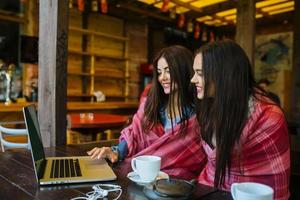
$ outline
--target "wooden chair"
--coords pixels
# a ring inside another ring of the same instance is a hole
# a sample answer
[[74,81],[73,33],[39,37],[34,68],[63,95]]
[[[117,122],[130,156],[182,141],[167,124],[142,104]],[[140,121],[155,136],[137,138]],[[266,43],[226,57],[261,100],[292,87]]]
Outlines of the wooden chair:
[[9,141],[8,142],[5,136],[9,136],[13,137],[15,136],[19,136],[23,135],[28,136],[27,130],[26,129],[22,129],[6,128],[0,125],[0,139],[2,152],[5,152],[5,147],[6,149],[13,148],[25,148],[29,149],[30,147],[30,146],[27,139],[27,143],[21,143]]

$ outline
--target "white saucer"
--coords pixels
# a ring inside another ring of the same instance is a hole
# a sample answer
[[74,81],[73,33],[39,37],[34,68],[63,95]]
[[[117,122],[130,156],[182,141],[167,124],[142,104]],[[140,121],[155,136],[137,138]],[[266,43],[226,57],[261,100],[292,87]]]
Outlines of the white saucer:
[[[129,173],[128,172],[127,176],[130,180],[138,184],[143,185],[148,184],[154,181],[148,181],[142,180],[138,174],[135,172],[133,171]],[[158,175],[156,179],[156,180],[163,179],[168,179],[169,177],[169,175],[164,172],[160,171],[158,174]]]

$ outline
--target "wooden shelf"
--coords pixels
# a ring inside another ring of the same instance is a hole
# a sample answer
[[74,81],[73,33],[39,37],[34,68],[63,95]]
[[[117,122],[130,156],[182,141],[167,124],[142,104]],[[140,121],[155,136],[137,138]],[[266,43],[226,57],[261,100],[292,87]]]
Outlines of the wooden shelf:
[[104,70],[96,69],[98,70],[94,73],[82,72],[69,72],[66,74],[70,75],[77,76],[83,76],[90,77],[92,76],[97,77],[101,77],[117,79],[126,79],[124,75],[121,71],[110,69],[102,69]]
[[72,93],[68,93],[67,96],[72,97],[91,97],[95,95],[89,94],[80,94]]
[[79,76],[92,76],[92,74],[88,73],[84,72],[86,73],[80,72],[69,72],[66,74],[70,75]]
[[70,53],[76,54],[83,55],[91,56],[93,54],[89,52],[86,52],[76,49],[69,48],[68,51]]
[[110,59],[123,60],[128,60],[128,58],[120,56],[108,55],[102,54],[91,52],[87,52],[75,49],[69,48],[68,51],[70,53],[89,56],[94,56],[104,58]]
[[90,53],[93,55],[97,57],[105,58],[110,59],[123,60],[125,60],[123,61],[128,60],[128,58],[120,56],[107,55],[96,53]]
[[[94,95],[90,94],[80,94],[72,93],[68,93],[67,96],[70,97],[94,97]],[[118,95],[115,94],[111,95],[105,95],[106,97],[111,98],[126,98],[126,96],[124,95]]]
[[[120,99],[125,101],[128,100],[129,82],[129,70],[128,47],[128,38],[101,32],[98,32],[91,29],[86,29],[69,26],[69,32],[76,32],[82,34],[74,34],[73,41],[71,48],[68,48],[69,54],[75,54],[68,63],[68,64],[73,66],[69,67],[68,76],[79,76],[77,77],[73,77],[69,79],[73,94],[68,94],[69,97],[90,97],[90,101],[94,101],[93,95],[82,95],[77,93],[88,91],[92,93],[96,90],[101,90],[106,96],[110,100]],[[76,87],[78,82],[82,87]],[[90,27],[97,28],[95,25]],[[84,79],[84,77],[89,77],[88,79]],[[83,43],[85,47],[81,47]]]
[[128,41],[128,38],[126,37],[119,36],[115,36],[110,34],[99,32],[98,32],[91,30],[84,29],[70,26],[69,29],[69,30],[78,32],[89,35],[92,35],[105,37],[111,39],[122,41]]
[[120,79],[125,79],[125,77],[124,72],[116,69],[102,68],[96,68],[94,75],[96,77],[106,77]]

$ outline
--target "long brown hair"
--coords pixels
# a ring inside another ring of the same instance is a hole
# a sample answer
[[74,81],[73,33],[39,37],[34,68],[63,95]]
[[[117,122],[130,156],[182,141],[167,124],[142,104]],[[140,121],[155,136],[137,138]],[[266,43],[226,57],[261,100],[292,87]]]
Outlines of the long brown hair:
[[[239,144],[239,140],[248,117],[249,107],[248,103],[251,96],[256,97],[256,94],[265,95],[263,91],[258,88],[254,78],[251,65],[247,56],[242,48],[233,41],[228,40],[226,41],[211,43],[199,49],[196,54],[202,53],[202,69],[204,77],[204,98],[196,101],[196,110],[198,121],[200,125],[202,138],[212,147],[212,140],[215,135],[216,143],[216,166],[214,183],[215,187],[219,187],[224,184],[225,175],[230,173],[231,163],[232,159],[231,157],[234,145],[238,145],[238,156],[241,157],[241,148]],[[211,96],[209,89],[213,88],[214,94]]]
[[[171,89],[176,84],[178,93],[177,98],[180,121],[181,121],[181,130],[188,126],[188,122],[189,114],[185,108],[187,107],[192,109],[194,108],[193,97],[193,88],[190,82],[192,76],[193,70],[192,66],[193,58],[191,51],[181,46],[175,45],[163,49],[158,53],[153,62],[153,84],[145,104],[144,118],[142,122],[143,131],[147,133],[157,124],[160,122],[160,114],[159,116],[160,109],[169,106],[171,118],[175,117],[175,107],[174,103],[176,100],[172,89],[169,94],[165,94],[162,87],[158,81],[157,65],[159,58],[164,58],[168,64],[170,72],[171,82]],[[172,123],[172,131],[174,125]]]

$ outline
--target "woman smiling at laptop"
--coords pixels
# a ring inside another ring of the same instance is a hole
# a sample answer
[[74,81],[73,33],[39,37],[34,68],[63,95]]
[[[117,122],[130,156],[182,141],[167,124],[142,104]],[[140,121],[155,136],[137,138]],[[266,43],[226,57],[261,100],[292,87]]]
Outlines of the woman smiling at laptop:
[[199,153],[202,147],[200,141],[196,118],[194,113],[193,94],[190,80],[192,73],[192,61],[193,57],[191,52],[185,48],[180,46],[173,46],[163,49],[159,52],[153,63],[154,68],[153,75],[153,84],[147,98],[142,101],[140,106],[133,118],[132,124],[122,131],[118,146],[112,148],[108,147],[100,148],[96,147],[87,153],[93,158],[108,158],[111,162],[115,162],[119,160],[131,160],[131,158],[142,155],[153,155],[161,157],[162,160],[161,169],[170,175],[188,179],[195,178],[200,173],[205,157]]

